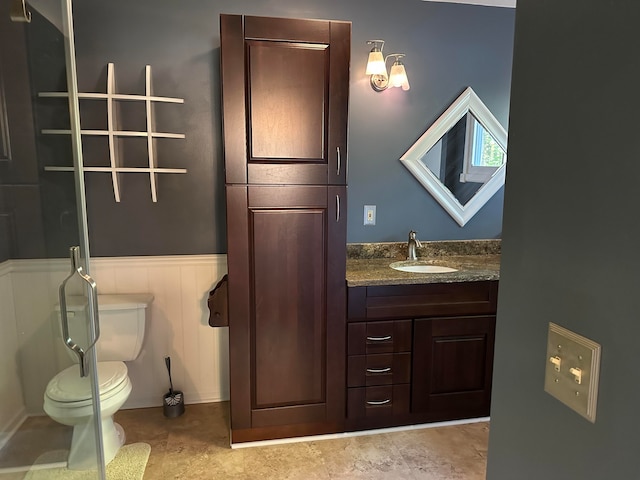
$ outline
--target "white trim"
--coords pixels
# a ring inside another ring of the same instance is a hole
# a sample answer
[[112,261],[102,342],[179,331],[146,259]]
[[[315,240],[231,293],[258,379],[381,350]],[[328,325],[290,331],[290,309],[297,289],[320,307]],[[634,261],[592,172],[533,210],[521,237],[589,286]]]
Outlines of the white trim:
[[14,467],[0,468],[0,476],[5,474],[20,473],[24,472],[44,470],[60,468],[66,468],[69,462],[52,462],[54,463],[37,464]]
[[425,424],[410,425],[370,430],[357,431],[332,434],[318,435],[290,438],[271,440],[249,442],[237,443],[231,443],[231,448],[236,449],[253,447],[277,445],[312,441],[316,441],[348,438],[369,435],[398,432],[459,425],[470,424],[490,421],[490,417],[481,417],[469,419],[429,423]]
[[1,263],[0,264],[0,277],[7,275],[11,273],[13,269],[12,266],[12,260],[7,260]]
[[23,406],[6,425],[1,426],[0,437],[0,450],[8,443],[11,438],[20,427],[27,418],[26,411],[25,407]]
[[512,8],[516,8],[516,0],[422,0],[427,1],[441,3],[453,3],[474,5],[487,6],[499,7]]
[[[227,254],[208,254],[206,255],[183,255],[149,256],[105,257],[94,257],[90,259],[91,265],[101,266],[106,265],[116,267],[131,266],[136,263],[144,263],[145,265],[156,266],[162,265],[199,266],[209,265],[226,267],[227,258]],[[66,270],[70,267],[68,258],[47,258],[45,259],[13,259],[0,263],[0,276],[14,272],[35,272],[39,273]]]
[[467,203],[463,206],[451,192],[421,160],[441,138],[449,130],[470,111],[481,125],[490,132],[496,141],[507,151],[507,132],[471,88],[467,88],[409,149],[400,160],[413,175],[421,183],[460,226],[464,226],[504,184],[505,179],[506,163],[499,167],[489,181],[485,183]]
[[165,265],[188,266],[203,266],[207,265],[222,266],[226,268],[227,254],[208,254],[206,255],[178,255],[156,256],[137,256],[115,257],[91,257],[91,264],[96,266],[107,265],[114,268],[121,267],[129,267],[136,263],[143,263],[148,266]]

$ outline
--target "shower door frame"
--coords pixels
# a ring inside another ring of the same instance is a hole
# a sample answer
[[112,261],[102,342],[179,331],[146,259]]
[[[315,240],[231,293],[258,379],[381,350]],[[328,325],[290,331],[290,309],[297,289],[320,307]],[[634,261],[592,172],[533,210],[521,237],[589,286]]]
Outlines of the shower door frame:
[[[76,191],[77,213],[80,242],[80,254],[85,274],[90,276],[90,256],[84,175],[78,89],[72,0],[62,0],[63,33],[65,42],[65,61],[69,104],[70,124],[74,170],[74,182]],[[93,411],[92,420],[94,424],[97,472],[99,480],[106,480],[106,470],[102,432],[99,384],[97,376],[97,358],[95,348],[90,348],[86,354],[90,379]],[[90,336],[95,338],[97,333],[95,327],[98,323],[96,303],[89,301],[88,306]]]
[[[72,156],[74,177],[73,183],[60,184],[59,190],[76,203],[69,211],[76,221],[77,233],[68,238],[61,244],[76,252],[75,264],[94,288],[91,292],[84,290],[91,300],[96,298],[95,283],[90,277],[90,256],[80,122],[72,0],[32,0],[32,6],[24,0],[7,0],[1,12],[10,16],[2,19],[2,25],[12,22],[25,22],[25,29],[16,27],[7,30],[8,35],[26,34],[24,39],[16,38],[17,52],[12,52],[13,37],[5,37],[9,44],[3,44],[2,54],[10,53],[6,62],[2,61],[3,74],[11,80],[12,89],[24,103],[14,100],[11,109],[5,108],[4,102],[0,102],[0,160],[16,161],[17,166],[22,159],[30,169],[33,161],[33,171],[29,171],[30,176],[37,172],[37,178],[28,177],[25,186],[36,186],[40,190],[43,184],[42,163],[37,140],[39,126],[36,117],[35,101],[38,96],[38,80],[42,78],[39,69],[33,66],[43,59],[47,62],[53,59],[61,62],[63,51],[66,82],[56,88],[63,89],[68,106],[71,149],[57,155]],[[83,347],[89,380],[92,403],[92,417],[81,443],[85,445],[91,444],[91,457],[87,467],[93,470],[92,478],[106,480],[106,470],[103,440],[96,352],[90,343]],[[49,276],[44,280],[48,290],[42,295],[39,288],[42,284],[38,278],[22,283],[19,291],[14,291],[11,295],[23,298],[50,298],[49,286],[62,280],[57,266],[52,270],[45,266],[42,270],[36,266],[35,275],[42,273]],[[31,50],[27,37],[30,29],[36,28],[30,33],[37,37],[41,32],[39,28],[46,30],[50,28],[61,49],[54,56],[47,50],[44,58],[37,46]],[[19,253],[11,243],[7,251],[9,260],[49,260],[57,257],[61,253],[57,247],[51,251],[43,245],[37,249],[31,248]],[[95,339],[99,333],[97,302],[88,302],[86,327],[89,339]],[[9,471],[21,472],[33,468],[30,461],[25,464],[8,467]],[[19,367],[16,372],[22,384],[23,393],[28,379],[23,368]],[[26,231],[31,234],[40,234],[46,243],[47,232],[43,224],[42,231],[38,228]],[[25,406],[17,417],[16,430],[25,419]],[[46,221],[39,210],[35,211],[33,222]],[[54,462],[34,468],[59,468],[62,464]],[[52,359],[37,356],[39,362],[51,360],[53,365],[58,364]],[[0,101],[11,92],[2,88]],[[18,174],[18,184],[23,187],[23,172]],[[8,166],[8,185],[12,186],[12,174]],[[35,407],[33,391],[30,400],[32,414]],[[16,142],[16,157],[12,152],[12,137]],[[26,238],[26,233],[19,237],[11,238],[13,242]],[[12,77],[12,61],[16,62],[15,77]],[[10,205],[9,216],[18,208]],[[38,378],[37,383],[49,378],[46,372],[44,378]],[[65,306],[64,295],[59,305]],[[32,333],[27,326],[25,335]],[[74,334],[85,334],[74,329]],[[25,55],[23,65],[20,55]],[[31,344],[38,346],[38,339]],[[32,12],[41,14],[32,17]],[[35,149],[31,149],[31,140]],[[40,205],[41,199],[35,201]],[[32,98],[27,101],[28,94]],[[63,228],[61,219],[59,226]],[[54,333],[51,339],[56,338]]]

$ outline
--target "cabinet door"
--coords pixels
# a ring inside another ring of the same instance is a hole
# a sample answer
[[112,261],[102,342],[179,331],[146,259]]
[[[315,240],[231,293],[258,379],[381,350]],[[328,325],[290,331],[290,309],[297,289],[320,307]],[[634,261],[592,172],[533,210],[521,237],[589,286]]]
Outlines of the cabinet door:
[[[346,187],[306,186],[227,186],[229,298],[232,435],[238,442],[237,430],[308,424],[326,424],[318,430],[338,430],[344,418],[346,289],[345,284],[346,232],[345,206]],[[277,430],[265,430],[241,441],[280,436]],[[319,431],[302,431],[309,434]],[[282,434],[292,435],[290,430]]]
[[346,184],[347,138],[347,120],[351,24],[347,22],[290,19],[229,15],[221,15],[221,82],[226,171],[226,183],[275,184]]
[[433,413],[433,420],[445,420],[489,415],[494,343],[495,316],[470,316],[462,317],[423,319],[414,320],[414,329],[412,395],[412,411]]

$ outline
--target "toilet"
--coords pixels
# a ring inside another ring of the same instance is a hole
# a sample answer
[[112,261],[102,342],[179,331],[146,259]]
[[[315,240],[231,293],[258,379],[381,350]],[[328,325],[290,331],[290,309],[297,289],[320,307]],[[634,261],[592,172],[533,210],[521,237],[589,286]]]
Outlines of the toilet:
[[[121,426],[113,422],[113,416],[122,406],[130,395],[132,388],[125,362],[134,360],[139,356],[144,339],[146,322],[153,296],[149,294],[99,294],[98,304],[100,335],[96,347],[101,418],[105,463],[111,461],[125,441],[125,434]],[[56,422],[74,427],[67,467],[71,470],[96,469],[95,438],[91,389],[89,377],[81,377],[79,367],[76,363],[59,373],[48,383],[44,396],[44,411]],[[74,322],[86,321],[86,298],[69,296],[66,301],[70,328]],[[71,350],[66,349],[77,364],[78,358]]]

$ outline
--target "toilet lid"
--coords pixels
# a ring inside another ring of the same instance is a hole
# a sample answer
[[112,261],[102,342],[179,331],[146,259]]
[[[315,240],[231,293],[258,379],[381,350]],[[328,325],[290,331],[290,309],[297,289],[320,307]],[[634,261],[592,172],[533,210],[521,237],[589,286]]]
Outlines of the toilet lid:
[[[74,365],[64,370],[54,377],[49,383],[46,390],[46,395],[51,399],[60,402],[77,402],[91,399],[91,386],[89,377],[80,377],[78,365]],[[116,389],[122,382],[126,380],[128,371],[126,366],[123,362],[117,361],[109,361],[107,362],[98,362],[98,379],[100,396],[102,397],[110,391]]]

